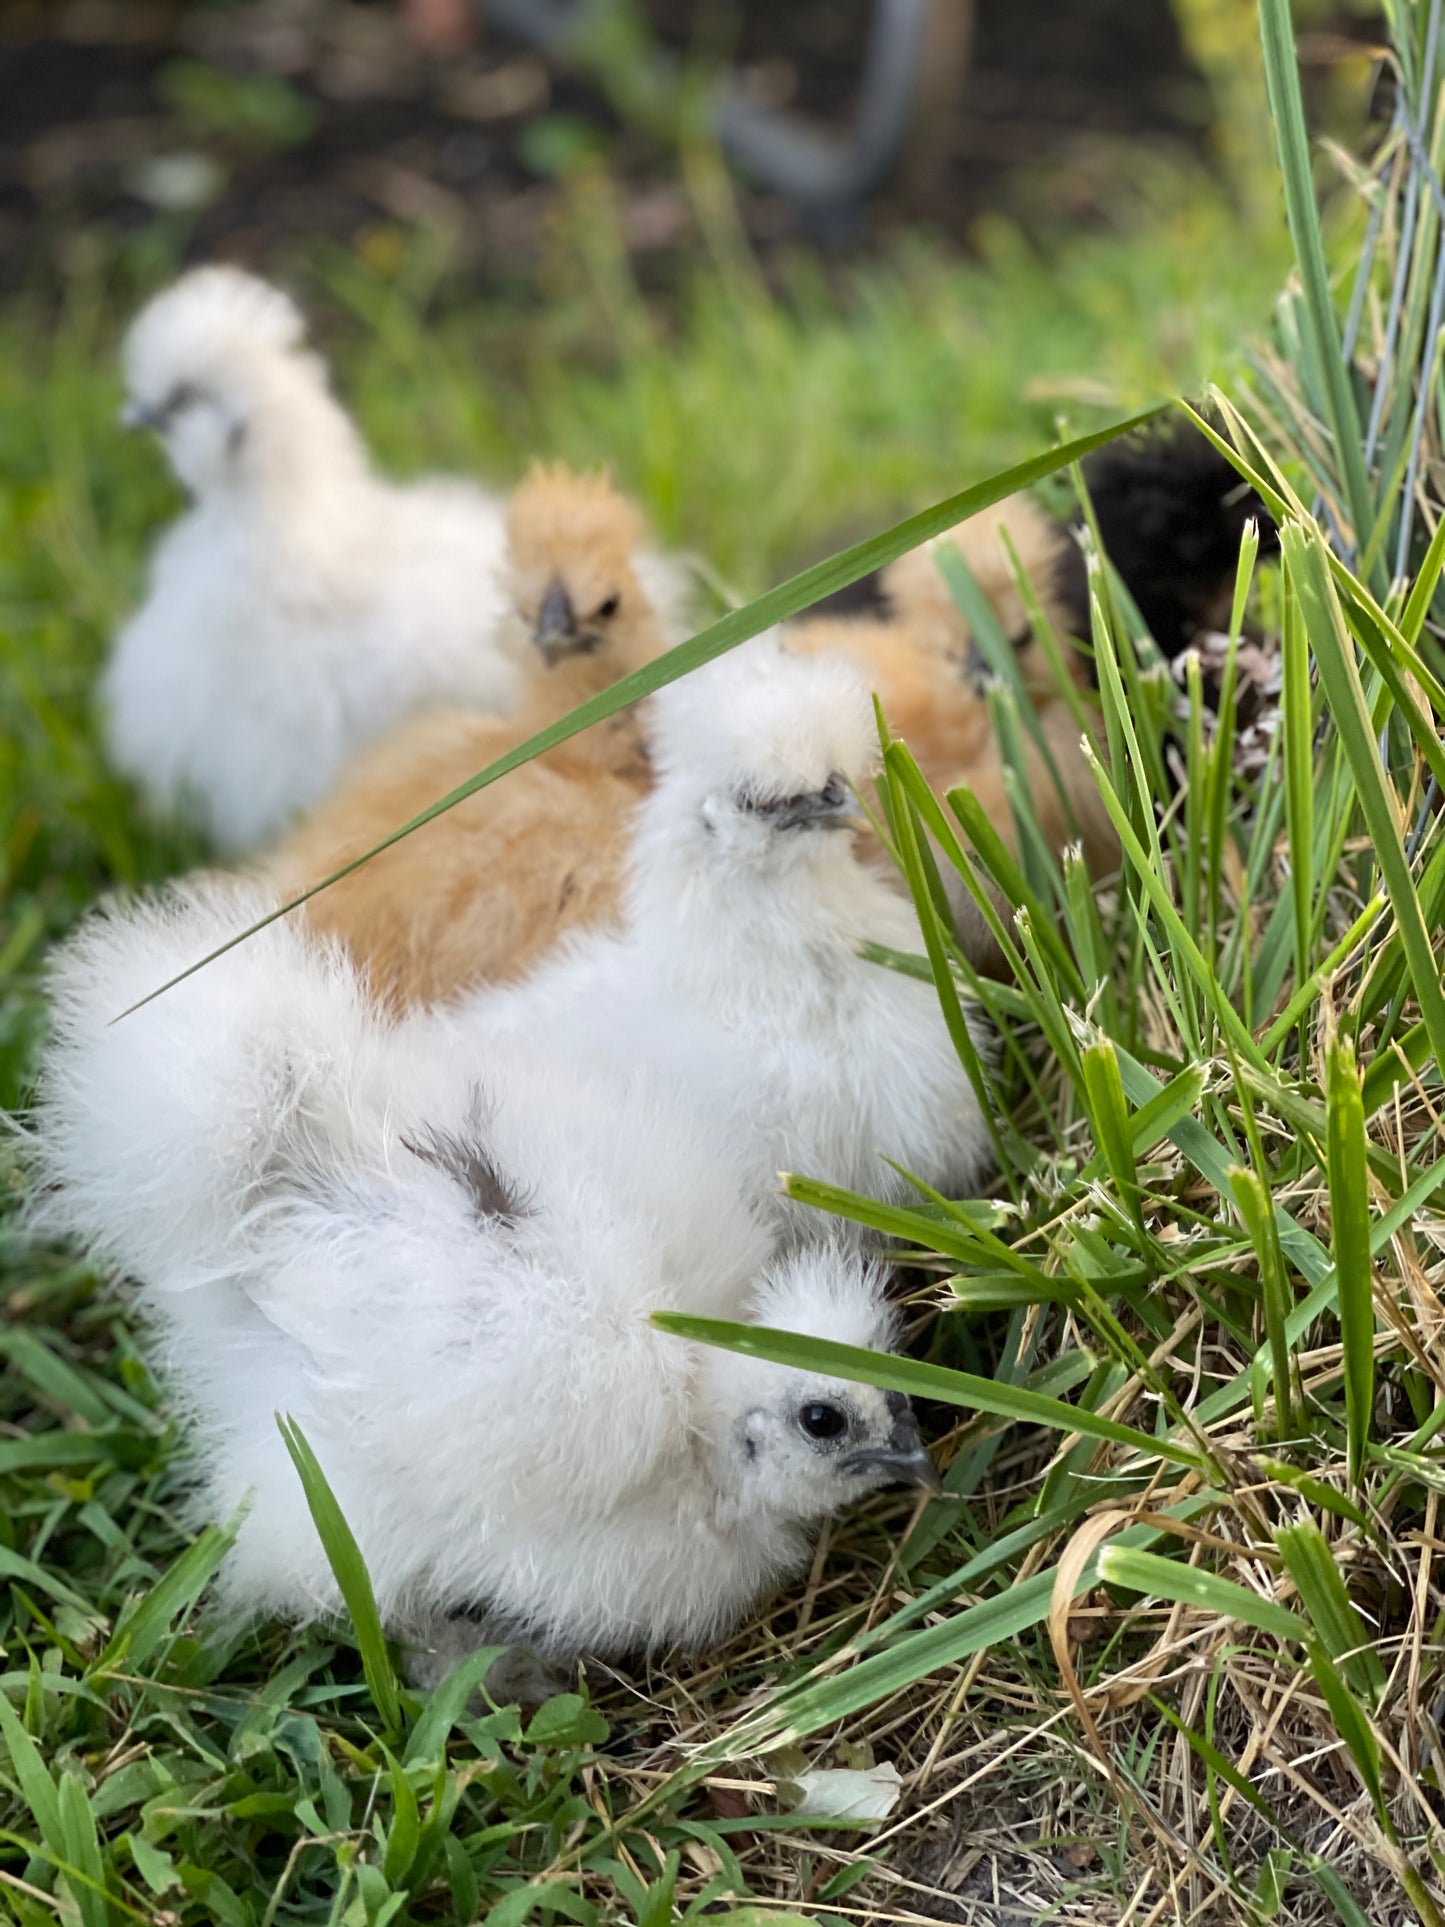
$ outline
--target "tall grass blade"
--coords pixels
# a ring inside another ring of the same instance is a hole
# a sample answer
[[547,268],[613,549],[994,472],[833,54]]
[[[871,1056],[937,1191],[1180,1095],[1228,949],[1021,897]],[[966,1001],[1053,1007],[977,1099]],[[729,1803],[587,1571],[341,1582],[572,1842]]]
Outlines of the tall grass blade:
[[[746,1752],[800,1738],[905,1691],[919,1681],[978,1652],[1001,1645],[1044,1621],[1050,1612],[1059,1568],[1051,1567],[1009,1586],[1003,1591],[873,1654],[835,1678],[803,1682],[706,1748],[704,1755],[731,1760]],[[1114,1544],[1122,1548],[1145,1548],[1159,1542],[1166,1534],[1154,1525],[1133,1525],[1122,1530]],[[1213,1503],[1206,1491],[1167,1507],[1169,1517],[1186,1520]],[[1085,1562],[1074,1588],[1075,1598],[1090,1589],[1100,1578],[1099,1554]]]
[[358,1545],[313,1450],[295,1421],[278,1414],[277,1425],[303,1486],[307,1504],[348,1611],[356,1635],[367,1685],[386,1732],[395,1736],[403,1730],[403,1716],[398,1684],[380,1619],[370,1578]]
[[1266,79],[1283,180],[1287,214],[1303,289],[1307,338],[1321,378],[1345,506],[1351,518],[1356,547],[1362,550],[1371,538],[1375,520],[1373,500],[1364,461],[1361,428],[1335,317],[1316,200],[1289,0],[1260,0],[1260,20]]
[[1238,1621],[1278,1638],[1306,1644],[1310,1631],[1302,1620],[1277,1603],[1214,1573],[1154,1554],[1132,1550],[1116,1542],[1102,1549],[1098,1568],[1103,1582],[1145,1595],[1175,1600],[1221,1619]]
[[1261,1047],[1267,1055],[1272,1054],[1309,1009],[1317,1002],[1322,985],[1338,971],[1367,935],[1385,907],[1387,899],[1383,893],[1376,893],[1323,961],[1300,983],[1283,1010],[1261,1037]]
[[1127,860],[1141,884],[1167,936],[1172,954],[1182,961],[1200,989],[1217,1024],[1242,1056],[1262,1069],[1267,1069],[1266,1061],[1239,1014],[1224,993],[1213,968],[1191,936],[1172,900],[1162,870],[1162,859],[1156,862],[1141,844],[1106,770],[1085,748],[1085,755],[1091,766],[1104,804],[1119,836]]
[[65,1880],[78,1910],[83,1927],[109,1927],[113,1917],[105,1889],[105,1872],[97,1826],[85,1786],[77,1773],[67,1770],[61,1774],[58,1792],[59,1819],[65,1848]]
[[1332,1243],[1338,1293],[1345,1384],[1348,1470],[1352,1486],[1359,1487],[1371,1423],[1375,1380],[1373,1276],[1362,1088],[1352,1049],[1344,1038],[1335,1038],[1327,1054],[1328,1143],[1327,1155],[1332,1227]]
[[1398,802],[1382,770],[1353,648],[1330,576],[1324,544],[1316,526],[1291,523],[1281,528],[1281,544],[1301,607],[1332,714],[1354,778],[1360,805],[1395,916],[1414,989],[1437,1064],[1445,1065],[1445,994],[1402,841]]
[[50,1853],[59,1860],[65,1857],[58,1789],[34,1740],[15,1711],[4,1691],[0,1689],[0,1736],[4,1741],[20,1791],[35,1820],[41,1840]]
[[1043,1425],[1070,1436],[1078,1435],[1126,1446],[1139,1454],[1203,1470],[1201,1455],[1167,1438],[1156,1437],[1103,1416],[1023,1388],[938,1366],[792,1333],[659,1310],[652,1314],[652,1323],[675,1336],[810,1371],[834,1375],[925,1398],[931,1398],[1024,1423]]
[[973,485],[794,576],[575,708],[437,800],[360,856],[257,921],[117,1015],[120,1021],[271,923],[350,874],[427,823],[540,754],[720,656],[754,636],[798,614],[822,598],[848,586],[959,523],[1154,418],[1161,410],[1156,407],[1060,446]]
[[1306,1612],[1323,1646],[1338,1665],[1351,1690],[1369,1705],[1378,1705],[1386,1688],[1386,1671],[1348,1594],[1330,1545],[1316,1524],[1306,1521],[1276,1530],[1275,1538]]
[[1254,1170],[1233,1166],[1229,1172],[1234,1198],[1258,1262],[1271,1374],[1275,1390],[1276,1436],[1282,1441],[1292,1436],[1294,1422],[1291,1383],[1293,1364],[1288,1338],[1288,1317],[1291,1307],[1285,1264],[1271,1198]]
[[927,858],[919,819],[902,781],[895,775],[894,745],[885,754],[885,778],[893,792],[890,818],[894,826],[898,857],[912,896],[942,1013],[955,1051],[975,1093],[1000,1169],[1009,1169],[1008,1155],[995,1118],[995,1102],[960,1001],[949,960],[948,937],[942,926],[930,885],[938,880],[924,869]]
[[1181,1735],[1210,1772],[1217,1775],[1284,1837],[1288,1837],[1287,1832],[1262,1794],[1235,1765],[1224,1757],[1213,1744],[1181,1718],[1163,1701],[1151,1694],[1150,1703],[1169,1726]]
[[1125,1205],[1141,1234],[1145,1233],[1137,1166],[1135,1160],[1128,1110],[1125,1103],[1116,1050],[1111,1039],[1100,1036],[1080,1050],[1083,1085],[1095,1141]]
[[1290,856],[1291,892],[1294,910],[1296,982],[1302,981],[1310,972],[1312,951],[1314,870],[1314,760],[1308,641],[1296,595],[1286,592],[1283,609],[1281,722],[1284,745],[1286,820]]
[[169,1631],[174,1620],[192,1607],[221,1564],[235,1537],[235,1528],[207,1526],[129,1615],[118,1624],[115,1634],[94,1663],[90,1677],[95,1678],[113,1670],[123,1662],[131,1666],[145,1663]]
[[1334,1724],[1354,1762],[1379,1820],[1388,1837],[1394,1837],[1381,1778],[1378,1742],[1367,1716],[1321,1642],[1311,1640],[1308,1646],[1310,1668],[1329,1708]]

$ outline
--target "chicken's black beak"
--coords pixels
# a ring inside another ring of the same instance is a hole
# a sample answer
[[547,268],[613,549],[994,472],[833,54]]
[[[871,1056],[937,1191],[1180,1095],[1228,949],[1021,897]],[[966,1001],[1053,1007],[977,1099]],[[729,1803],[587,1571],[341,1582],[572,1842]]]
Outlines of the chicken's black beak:
[[916,1420],[906,1400],[899,1394],[888,1394],[893,1423],[886,1446],[852,1453],[840,1463],[845,1471],[865,1475],[880,1483],[905,1485],[937,1496],[945,1490],[941,1476],[923,1445]]
[[853,795],[844,776],[835,770],[822,790],[798,795],[764,807],[774,827],[780,829],[825,830],[851,829],[857,825],[858,817]]
[[567,590],[560,577],[553,577],[546,588],[539,611],[533,640],[549,665],[576,647],[578,640],[578,628],[576,612]]
[[129,430],[159,430],[162,420],[161,411],[132,398],[123,406],[119,418],[121,426]]

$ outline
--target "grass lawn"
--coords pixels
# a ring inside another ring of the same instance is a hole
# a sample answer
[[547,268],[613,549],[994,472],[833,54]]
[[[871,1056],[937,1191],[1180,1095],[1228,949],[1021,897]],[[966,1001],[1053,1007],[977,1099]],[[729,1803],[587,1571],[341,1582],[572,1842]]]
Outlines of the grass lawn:
[[[433,265],[421,248],[380,272],[322,253],[296,277],[376,447],[396,469],[448,464],[507,479],[532,455],[610,460],[668,540],[698,550],[739,596],[1049,444],[1217,374],[1259,436],[1245,448],[1294,526],[1250,606],[1281,640],[1282,708],[1263,772],[1240,756],[1242,684],[1186,690],[1182,783],[1163,763],[1167,682],[1100,573],[1101,780],[1126,846],[1119,886],[1098,897],[1036,849],[994,875],[1015,906],[1007,980],[978,985],[936,916],[919,825],[951,830],[896,745],[886,779],[940,994],[981,996],[1002,1034],[998,1201],[909,1221],[940,1279],[917,1292],[912,1383],[947,1431],[950,1494],[915,1523],[891,1500],[837,1526],[808,1579],[708,1662],[621,1676],[593,1697],[475,1717],[465,1687],[394,1704],[384,1654],[359,1655],[352,1630],[222,1632],[200,1604],[222,1546],[176,1525],[186,1452],[108,1283],[68,1256],[0,1243],[6,1372],[0,1406],[0,1906],[25,1923],[488,1920],[663,1921],[763,1904],[818,1918],[1438,1921],[1440,1797],[1425,1749],[1438,1672],[1438,1421],[1445,1392],[1435,1134],[1445,1021],[1434,942],[1445,904],[1435,596],[1445,542],[1431,544],[1437,425],[1414,407],[1418,371],[1435,381],[1429,309],[1440,231],[1401,142],[1379,164],[1383,222],[1351,368],[1323,282],[1281,0],[1264,0],[1300,278],[1267,347],[1246,367],[1238,344],[1265,325],[1290,259],[1281,231],[1242,228],[1212,189],[1161,180],[1133,232],[1074,235],[1044,262],[1002,232],[966,267],[920,249],[837,292],[802,271],[784,297],[763,292],[719,215],[712,261],[666,317],[639,301],[604,220],[578,205],[576,287],[530,313],[432,312]],[[56,318],[16,306],[0,335],[0,1104],[21,1106],[42,1025],[42,952],[102,889],[153,882],[203,855],[182,833],[146,822],[98,758],[89,694],[110,630],[137,593],[148,538],[175,505],[155,453],[114,428],[118,279],[97,274]],[[807,1767],[895,1765],[907,1799],[880,1827],[793,1818],[786,1789]],[[1436,97],[1413,14],[1401,30],[1413,107]],[[1404,527],[1400,489],[1414,448],[1425,502]],[[1363,369],[1383,383],[1373,444]],[[1027,728],[1005,687],[1000,727]]]

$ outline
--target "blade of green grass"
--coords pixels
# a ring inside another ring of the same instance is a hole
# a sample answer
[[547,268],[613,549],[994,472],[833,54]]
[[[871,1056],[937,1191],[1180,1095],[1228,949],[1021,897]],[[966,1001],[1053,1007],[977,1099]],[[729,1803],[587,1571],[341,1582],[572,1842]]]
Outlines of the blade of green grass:
[[1260,1038],[1261,1047],[1267,1055],[1273,1053],[1316,1000],[1321,986],[1338,971],[1377,920],[1387,901],[1385,894],[1377,893],[1318,967],[1299,985],[1280,1014]]
[[105,1889],[105,1872],[97,1827],[85,1786],[77,1773],[67,1770],[61,1774],[58,1792],[58,1806],[66,1860],[66,1881],[79,1912],[83,1927],[109,1927],[113,1917]]
[[235,1539],[235,1525],[224,1529],[208,1525],[167,1572],[117,1626],[116,1631],[86,1677],[94,1680],[117,1668],[123,1660],[132,1667],[145,1662],[168,1631],[174,1619],[194,1605]]
[[1312,951],[1314,869],[1313,864],[1314,829],[1313,814],[1314,790],[1313,723],[1311,704],[1308,643],[1297,598],[1286,592],[1282,636],[1282,676],[1281,719],[1284,747],[1286,819],[1290,857],[1291,891],[1294,908],[1296,982],[1304,980],[1309,973]]
[[[705,1749],[701,1759],[735,1759],[743,1753],[794,1741],[907,1690],[918,1681],[988,1648],[1006,1643],[1048,1617],[1058,1574],[1053,1566],[873,1654],[835,1678],[803,1681]],[[1145,1548],[1165,1537],[1161,1528],[1132,1525],[1119,1534],[1117,1545]],[[1204,1491],[1165,1509],[1170,1517],[1187,1519],[1217,1502],[1212,1494]],[[1097,1554],[1086,1563],[1074,1588],[1075,1598],[1092,1588],[1099,1578]]]
[[1125,1103],[1117,1056],[1112,1040],[1101,1036],[1080,1051],[1083,1085],[1095,1141],[1124,1203],[1140,1232],[1144,1233],[1140,1188],[1133,1148],[1129,1116]]
[[1281,546],[1295,585],[1332,714],[1354,776],[1360,804],[1397,923],[1415,993],[1437,1063],[1445,1066],[1445,995],[1402,843],[1398,807],[1382,771],[1351,641],[1331,582],[1323,539],[1315,526],[1290,523],[1281,527]]
[[1306,1644],[1310,1630],[1301,1619],[1277,1603],[1215,1573],[1154,1554],[1133,1550],[1115,1542],[1103,1548],[1098,1567],[1103,1582],[1145,1595],[1172,1599],[1225,1620],[1238,1621],[1275,1637]]
[[364,1675],[375,1706],[389,1735],[401,1733],[404,1723],[398,1685],[366,1566],[358,1545],[313,1450],[295,1421],[278,1413],[277,1425],[303,1486],[306,1501],[351,1618],[361,1656]]
[[1372,1416],[1375,1377],[1373,1275],[1362,1091],[1352,1049],[1344,1038],[1335,1039],[1327,1054],[1328,1141],[1327,1152],[1333,1246],[1345,1375],[1348,1469],[1352,1485],[1358,1490]]
[[1254,1170],[1235,1166],[1229,1174],[1235,1201],[1258,1261],[1270,1365],[1275,1391],[1277,1439],[1286,1440],[1293,1431],[1291,1382],[1292,1364],[1287,1332],[1290,1296],[1278,1229],[1266,1187]]
[[1334,313],[1322,234],[1319,222],[1289,0],[1260,0],[1260,22],[1267,88],[1278,147],[1289,225],[1304,293],[1307,335],[1322,379],[1335,452],[1357,546],[1363,550],[1370,540],[1376,515],[1364,461],[1360,425]]
[[1078,1407],[1012,1385],[937,1366],[809,1336],[660,1310],[650,1319],[658,1328],[679,1337],[814,1372],[842,1377],[926,1398],[931,1398],[1027,1424],[1040,1424],[1070,1436],[1079,1435],[1126,1446],[1137,1452],[1202,1470],[1201,1455],[1167,1438],[1159,1438]]
[[1203,1736],[1177,1715],[1165,1702],[1152,1695],[1149,1701],[1166,1723],[1182,1736],[1209,1771],[1217,1775],[1284,1837],[1289,1838],[1288,1833],[1258,1789]]
[[1310,1640],[1307,1650],[1311,1670],[1327,1704],[1336,1729],[1353,1759],[1380,1822],[1388,1837],[1394,1837],[1380,1774],[1379,1746],[1368,1717],[1351,1691],[1328,1653],[1318,1640]]
[[799,573],[593,697],[514,748],[398,828],[366,852],[257,921],[117,1015],[120,1021],[291,910],[350,874],[427,823],[540,754],[853,583],[972,516],[1154,418],[1161,410],[1156,407],[1056,448],[988,478]]
[[912,896],[942,1013],[955,1051],[973,1089],[1001,1170],[1009,1169],[1010,1160],[995,1119],[995,1103],[958,996],[949,960],[947,940],[930,886],[937,879],[925,871],[926,856],[920,821],[901,778],[897,775],[893,744],[885,754],[884,777],[893,791],[892,819],[897,841],[897,855]]
[[35,1820],[41,1840],[52,1855],[63,1859],[65,1850],[61,1824],[58,1789],[49,1772],[34,1740],[11,1705],[5,1693],[0,1690],[0,1728],[20,1790]]
[[1350,1598],[1332,1551],[1322,1532],[1311,1520],[1276,1530],[1275,1538],[1308,1617],[1326,1650],[1339,1666],[1351,1689],[1368,1704],[1377,1707],[1386,1689],[1386,1671]]
[[1180,959],[1199,986],[1219,1027],[1244,1057],[1266,1071],[1266,1060],[1220,985],[1212,967],[1191,936],[1172,901],[1158,865],[1146,853],[1103,766],[1085,747],[1084,753],[1091,766],[1102,797],[1130,863],[1168,936],[1172,953]]

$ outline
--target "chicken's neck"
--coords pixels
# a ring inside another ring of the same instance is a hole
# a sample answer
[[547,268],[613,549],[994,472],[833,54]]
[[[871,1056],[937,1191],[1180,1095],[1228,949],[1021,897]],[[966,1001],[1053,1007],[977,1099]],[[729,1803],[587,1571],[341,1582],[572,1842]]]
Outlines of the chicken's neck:
[[864,941],[911,949],[918,948],[916,924],[909,941],[909,906],[884,881],[861,870],[842,839],[818,853],[815,861],[770,871],[766,866],[729,866],[706,860],[708,852],[698,852],[696,860],[643,863],[633,886],[631,927],[685,960],[689,980],[727,1006],[735,1000],[742,981],[764,970],[786,1003],[802,985],[814,983],[820,969],[829,974],[850,964]]
[[288,548],[321,551],[355,550],[359,540],[365,543],[364,513],[377,486],[365,450],[351,422],[332,396],[304,371],[284,367],[271,371],[238,433],[234,464],[227,486],[228,510]]

